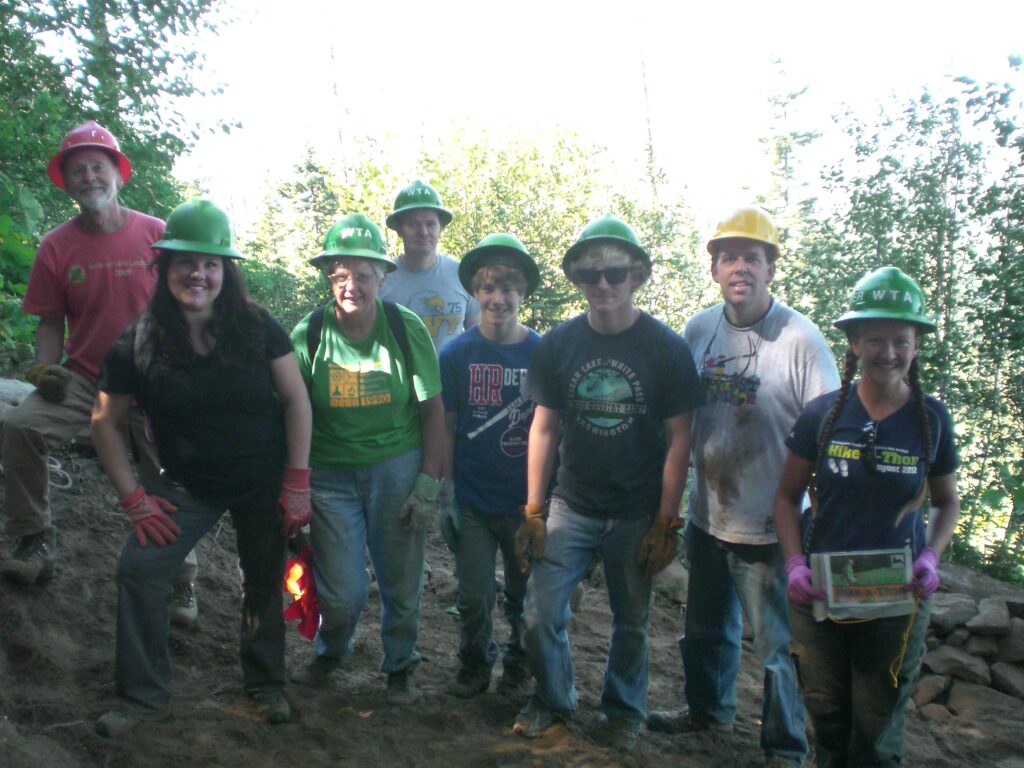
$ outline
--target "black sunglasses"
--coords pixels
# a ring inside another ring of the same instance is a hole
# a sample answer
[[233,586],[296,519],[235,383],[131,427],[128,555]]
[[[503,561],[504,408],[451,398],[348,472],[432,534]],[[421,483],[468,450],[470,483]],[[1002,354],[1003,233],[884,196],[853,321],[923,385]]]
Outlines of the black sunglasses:
[[872,474],[876,473],[878,464],[875,444],[877,437],[878,423],[872,420],[865,423],[862,429],[862,433],[864,440],[860,453],[861,460],[866,470]]
[[590,285],[597,285],[603,275],[608,285],[618,285],[623,283],[633,269],[632,267],[613,267],[604,269],[591,269],[581,268],[574,270],[573,275],[575,281],[581,284]]

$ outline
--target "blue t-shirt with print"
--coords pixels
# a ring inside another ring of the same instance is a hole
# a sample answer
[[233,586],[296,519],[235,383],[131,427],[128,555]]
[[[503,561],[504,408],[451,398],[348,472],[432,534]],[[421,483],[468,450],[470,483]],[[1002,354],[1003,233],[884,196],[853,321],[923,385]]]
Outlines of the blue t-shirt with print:
[[[899,512],[920,492],[924,469],[925,443],[913,398],[892,414],[877,422],[871,419],[857,395],[857,387],[853,384],[820,458],[817,454],[823,421],[838,396],[838,390],[814,399],[799,417],[786,442],[795,455],[817,464],[818,511],[810,544],[810,552],[834,552],[900,548],[909,544],[915,557],[924,547],[925,539],[922,509],[911,510],[897,523]],[[937,477],[953,473],[959,465],[954,439],[952,419],[943,404],[933,397],[925,395],[925,406],[931,432],[933,462],[928,476]],[[873,456],[863,457],[873,443]],[[809,513],[804,520],[804,529],[811,522]]]
[[526,338],[519,343],[504,345],[490,342],[475,325],[445,345],[440,354],[442,393],[446,411],[455,415],[454,476],[458,503],[479,512],[495,515],[515,515],[526,499],[527,442],[534,404],[526,394],[527,367],[540,340],[540,335],[529,329]]

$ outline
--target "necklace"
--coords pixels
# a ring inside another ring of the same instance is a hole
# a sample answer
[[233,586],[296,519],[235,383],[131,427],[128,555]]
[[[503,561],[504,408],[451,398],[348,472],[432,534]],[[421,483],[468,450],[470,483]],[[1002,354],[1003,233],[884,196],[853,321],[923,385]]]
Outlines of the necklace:
[[[720,360],[718,364],[724,369],[725,364],[740,358],[745,361],[742,369],[736,373],[715,377],[726,380],[738,380],[746,377],[753,363],[756,372],[759,349],[763,341],[762,331],[766,319],[774,305],[774,299],[772,299],[767,310],[755,324],[749,327],[750,332],[754,336],[747,335],[748,350],[746,354],[738,355]],[[707,371],[709,354],[716,339],[723,321],[728,322],[723,305],[721,314],[718,319],[713,333],[705,348],[702,358],[703,368]]]

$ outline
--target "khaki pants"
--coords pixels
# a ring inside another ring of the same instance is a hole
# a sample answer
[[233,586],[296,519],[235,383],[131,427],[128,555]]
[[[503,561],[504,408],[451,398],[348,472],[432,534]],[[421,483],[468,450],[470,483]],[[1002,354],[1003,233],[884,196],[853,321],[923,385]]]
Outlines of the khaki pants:
[[[36,392],[32,392],[17,406],[7,411],[0,426],[0,459],[3,465],[6,490],[6,518],[4,530],[9,537],[20,537],[53,529],[49,500],[48,453],[51,448],[74,438],[88,429],[93,405],[97,392],[95,384],[75,371],[70,371],[72,377],[64,402],[56,405],[47,401]],[[126,433],[139,452],[138,471],[143,484],[149,487],[156,480],[160,471],[156,448],[145,436],[144,418],[140,410],[133,407],[129,415]],[[178,580],[195,581],[196,558],[194,551],[188,555]]]

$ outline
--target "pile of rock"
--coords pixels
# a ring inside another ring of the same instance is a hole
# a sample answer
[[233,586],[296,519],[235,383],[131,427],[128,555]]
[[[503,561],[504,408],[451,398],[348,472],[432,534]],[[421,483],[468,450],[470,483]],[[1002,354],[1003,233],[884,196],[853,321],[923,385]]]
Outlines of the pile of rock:
[[1024,707],[1024,625],[1024,591],[953,566],[943,565],[942,571],[943,582],[951,591],[937,593],[932,599],[932,610],[922,671],[913,700],[921,715],[934,720],[946,720],[979,714],[983,709],[997,708],[1011,710]]

